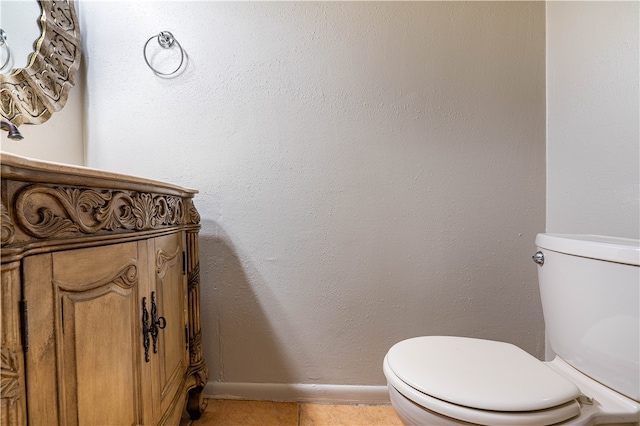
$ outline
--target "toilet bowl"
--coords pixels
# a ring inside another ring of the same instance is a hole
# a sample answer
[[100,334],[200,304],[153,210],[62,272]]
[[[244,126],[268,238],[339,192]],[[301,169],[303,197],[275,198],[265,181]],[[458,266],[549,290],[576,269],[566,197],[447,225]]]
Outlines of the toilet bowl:
[[[503,342],[448,336],[426,336],[406,340],[394,345],[384,359],[383,370],[387,380],[392,404],[406,425],[460,425],[475,424],[497,426],[516,426],[520,425],[541,426],[551,425],[636,424],[640,419],[640,407],[638,403],[585,376],[557,357],[552,362],[542,362],[515,346]],[[593,423],[604,417],[616,418],[615,423]]]
[[496,426],[597,425],[638,425],[640,421],[640,241],[596,236],[557,235],[539,234],[536,240],[539,250],[535,257],[540,266],[539,281],[548,338],[556,356],[552,362],[542,362],[516,346],[502,342],[455,336],[425,336],[408,339],[395,344],[387,353],[383,362],[383,371],[387,380],[391,402],[403,422],[408,425],[485,425]]

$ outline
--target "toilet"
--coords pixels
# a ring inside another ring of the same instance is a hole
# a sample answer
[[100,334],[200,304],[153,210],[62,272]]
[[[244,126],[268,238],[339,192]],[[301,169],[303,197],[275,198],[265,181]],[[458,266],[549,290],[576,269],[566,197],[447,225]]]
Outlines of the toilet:
[[487,425],[491,426],[602,425],[640,425],[640,240],[588,235],[538,234],[535,241],[539,251],[532,257],[538,265],[538,278],[548,343],[556,357],[552,361],[543,362],[514,345],[502,342],[454,336],[423,336],[404,340],[392,346],[383,360],[383,371],[386,376],[391,403],[405,425]]

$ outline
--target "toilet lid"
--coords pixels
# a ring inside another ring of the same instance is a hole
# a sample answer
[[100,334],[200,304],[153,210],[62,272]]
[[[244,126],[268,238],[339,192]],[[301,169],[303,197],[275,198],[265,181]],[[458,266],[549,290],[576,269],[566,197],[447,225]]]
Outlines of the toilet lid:
[[577,386],[523,350],[508,343],[460,337],[438,336],[426,336],[409,339],[398,343],[388,351],[387,360],[390,370],[403,382],[422,393],[450,403],[477,409],[512,412],[543,410],[573,401],[581,395]]

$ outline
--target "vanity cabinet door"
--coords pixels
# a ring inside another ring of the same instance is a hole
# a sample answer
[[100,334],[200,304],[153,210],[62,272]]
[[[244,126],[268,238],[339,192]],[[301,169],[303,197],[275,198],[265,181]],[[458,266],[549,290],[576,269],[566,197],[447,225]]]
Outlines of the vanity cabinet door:
[[187,342],[186,288],[187,284],[183,261],[183,233],[175,233],[147,240],[149,254],[153,253],[153,270],[149,272],[149,276],[154,278],[151,284],[151,305],[156,307],[159,327],[156,343],[151,342],[154,348],[150,363],[153,373],[151,377],[155,417],[153,423],[178,423],[182,412],[175,407],[182,407],[183,397],[182,388],[189,363]]
[[29,347],[26,353],[27,369],[28,417],[30,424],[87,425],[134,425],[143,423],[142,386],[143,364],[140,295],[146,293],[149,285],[146,272],[139,269],[138,243],[131,242],[91,248],[63,251],[32,256],[24,258],[24,296],[28,304]]

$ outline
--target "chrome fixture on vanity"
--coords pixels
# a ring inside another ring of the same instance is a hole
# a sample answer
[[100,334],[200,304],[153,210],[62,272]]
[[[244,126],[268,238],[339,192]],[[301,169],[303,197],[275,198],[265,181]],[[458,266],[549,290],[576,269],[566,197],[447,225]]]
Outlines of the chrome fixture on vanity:
[[8,138],[14,140],[21,140],[24,138],[23,137],[16,126],[12,123],[8,121],[2,120],[0,123],[0,129],[8,131]]

